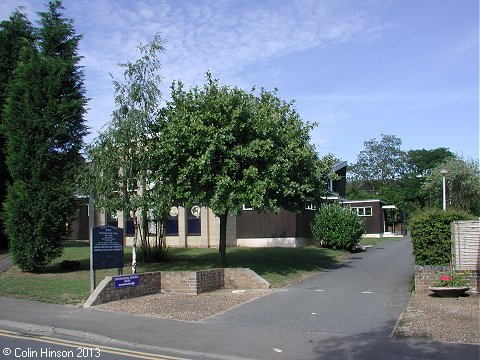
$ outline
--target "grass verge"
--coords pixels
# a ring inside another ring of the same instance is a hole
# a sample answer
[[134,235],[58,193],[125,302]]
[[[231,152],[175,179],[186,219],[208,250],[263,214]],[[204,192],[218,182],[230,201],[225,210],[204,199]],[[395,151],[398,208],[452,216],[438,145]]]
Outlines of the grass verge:
[[[24,272],[16,267],[10,269],[0,275],[0,295],[4,296],[34,300],[52,303],[69,304],[76,304],[83,303],[90,295],[89,244],[82,242],[66,242],[64,248],[64,254],[45,269],[44,273],[36,274]],[[273,287],[281,287],[308,277],[325,269],[331,268],[349,253],[313,247],[304,248],[227,248],[227,255],[228,267],[243,267],[251,269],[271,283]],[[217,249],[192,248],[170,248],[169,253],[169,261],[163,263],[139,264],[137,272],[158,271],[192,271],[219,267],[219,258]],[[63,270],[60,266],[63,260],[80,261],[80,268],[75,271]],[[117,269],[96,270],[97,285],[106,276],[117,275]],[[131,260],[131,248],[126,247],[124,274],[132,273],[128,264]],[[386,240],[385,238],[363,238],[360,243],[368,245],[376,245]]]

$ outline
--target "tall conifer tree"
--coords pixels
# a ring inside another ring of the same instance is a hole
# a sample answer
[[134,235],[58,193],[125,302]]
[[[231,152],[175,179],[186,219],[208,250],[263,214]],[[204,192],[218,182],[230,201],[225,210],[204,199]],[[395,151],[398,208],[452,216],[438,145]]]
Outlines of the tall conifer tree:
[[7,234],[11,242],[10,247],[14,260],[24,271],[39,271],[62,253],[62,242],[68,234],[67,225],[76,207],[74,195],[76,173],[80,160],[79,153],[83,144],[82,140],[87,131],[83,118],[86,102],[83,71],[79,65],[78,46],[81,36],[75,34],[72,20],[65,19],[60,12],[63,8],[60,1],[50,1],[47,6],[49,11],[39,13],[38,46],[33,49],[25,49],[22,54],[20,63],[14,72],[14,78],[9,88],[5,111],[4,131],[6,138],[7,163],[13,182],[9,188],[5,205],[5,224]]
[[[26,46],[33,46],[34,42],[34,31],[30,22],[22,12],[18,9],[11,14],[8,20],[0,22],[0,115],[0,131],[3,121],[3,111],[7,94],[7,86],[13,76],[13,72],[17,65],[20,55],[21,49]],[[0,132],[0,212],[6,196],[7,187],[10,179],[5,160],[5,139],[1,131]],[[4,233],[3,221],[0,215],[0,248],[4,248],[8,246],[7,238]]]

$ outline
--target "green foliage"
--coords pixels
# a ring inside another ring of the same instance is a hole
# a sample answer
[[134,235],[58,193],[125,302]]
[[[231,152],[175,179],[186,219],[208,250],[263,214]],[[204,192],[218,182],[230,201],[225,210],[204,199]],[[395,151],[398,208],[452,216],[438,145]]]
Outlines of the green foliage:
[[473,219],[471,215],[465,212],[452,210],[444,211],[440,209],[427,209],[419,212],[412,215],[410,220],[409,227],[413,245],[413,253],[415,257],[415,263],[419,265],[446,265],[450,264],[452,256],[451,249],[451,223],[454,221]]
[[442,181],[442,176],[440,173],[441,168],[447,169],[446,182],[447,208],[452,208],[466,211],[478,216],[480,215],[480,165],[478,160],[465,160],[461,158],[450,158],[435,168],[425,180],[423,190],[425,191],[429,205],[434,206],[442,207],[443,190]]
[[145,263],[155,263],[164,262],[168,260],[169,248],[165,244],[165,242],[156,242],[158,243],[150,244],[147,246],[141,246],[138,250],[138,261]]
[[121,210],[126,213],[135,212],[139,209],[156,209],[155,203],[159,202],[162,198],[154,198],[160,191],[154,191],[152,170],[155,168],[152,156],[151,145],[153,135],[152,130],[152,124],[159,114],[161,106],[161,95],[160,91],[161,81],[159,73],[160,65],[157,52],[163,51],[163,41],[158,33],[151,42],[146,45],[139,45],[141,57],[134,62],[119,64],[124,70],[123,81],[114,80],[116,108],[113,113],[113,117],[106,127],[90,145],[85,148],[88,159],[93,163],[82,182],[85,192],[93,195],[96,209],[105,209],[110,212]]
[[394,135],[386,135],[382,134],[380,141],[372,139],[364,143],[365,149],[361,151],[357,157],[357,162],[350,168],[351,176],[354,180],[363,182],[368,190],[377,191],[378,187],[387,183],[388,181],[395,180],[405,172],[405,154],[400,148],[402,140]]
[[[164,50],[163,41],[157,33],[150,43],[137,46],[142,56],[135,61],[119,64],[124,69],[123,81],[114,80],[116,109],[113,113],[113,119],[88,148],[86,152],[92,163],[82,181],[85,192],[93,195],[95,207],[105,209],[110,212],[120,210],[133,217],[135,225],[134,249],[132,253],[132,272],[136,271],[135,248],[138,238],[143,248],[141,255],[145,259],[154,259],[158,256],[162,257],[165,250],[162,235],[153,242],[148,239],[148,213],[154,217],[149,220],[161,225],[166,221],[166,214],[172,203],[170,193],[163,180],[155,181],[157,176],[152,147],[154,136],[153,124],[160,114],[162,95],[160,91],[161,79],[159,72],[161,64],[157,55]],[[162,225],[158,229],[163,230]]]
[[365,143],[365,149],[358,155],[358,162],[351,167],[347,186],[346,197],[352,200],[362,200],[372,198],[379,198],[390,204],[394,204],[400,212],[413,212],[425,206],[429,193],[424,191],[423,185],[428,177],[436,171],[437,166],[443,164],[446,160],[455,158],[454,154],[446,148],[411,150],[404,152],[400,149],[401,140],[393,136],[382,135],[381,142],[373,139]]
[[414,150],[409,150],[406,157],[407,173],[415,175],[427,176],[435,167],[444,162],[449,158],[454,158],[456,155],[446,148],[441,147],[436,149],[428,150],[424,149]]
[[[13,77],[13,72],[16,67],[19,60],[22,48],[33,46],[34,40],[34,31],[31,24],[24,14],[16,10],[10,15],[9,20],[0,22],[0,118],[0,205],[5,201],[8,185],[11,181],[6,162],[5,145],[6,141],[1,129],[3,122],[3,111],[7,95],[7,87]],[[4,235],[4,227],[3,220],[0,216],[0,248],[7,247],[7,239]]]
[[[62,242],[68,234],[66,226],[76,208],[74,193],[76,188],[75,182],[80,160],[79,153],[86,130],[83,118],[86,102],[84,94],[82,69],[78,65],[79,58],[76,51],[80,37],[75,35],[71,21],[67,19],[63,19],[58,11],[62,8],[60,2],[52,2],[48,4],[49,11],[41,14],[39,34],[39,50],[34,47],[23,47],[21,60],[14,71],[12,80],[9,85],[2,127],[6,141],[6,161],[12,180],[4,206],[4,218],[6,231],[11,243],[11,253],[15,262],[25,271],[39,271],[62,253]],[[68,51],[54,52],[45,49],[64,47],[68,44]],[[55,17],[56,21],[47,21],[51,17]],[[46,36],[49,32],[56,36]]]
[[468,286],[469,284],[468,280],[464,278],[464,274],[453,274],[447,275],[445,274],[440,277],[440,281],[434,286],[443,287],[451,287]]
[[322,205],[316,214],[312,227],[312,231],[315,241],[321,246],[331,248],[335,250],[344,250],[353,251],[356,245],[364,232],[364,222],[349,208],[343,207],[338,204]]
[[303,210],[307,204],[318,204],[327,190],[326,184],[333,164],[331,157],[321,161],[310,143],[311,124],[304,124],[291,103],[280,100],[275,92],[269,92],[262,89],[259,94],[221,85],[207,73],[207,81],[203,88],[196,87],[187,91],[179,81],[172,85],[172,95],[159,122],[159,136],[156,147],[158,170],[158,181],[170,184],[176,200],[187,205],[194,203],[209,207],[220,219],[220,252],[224,261],[226,241],[226,221],[228,213],[237,214],[241,212],[243,204],[248,204],[258,211],[275,211],[280,207],[290,210]]
[[350,200],[360,200],[369,199],[376,196],[373,192],[366,189],[365,190],[365,185],[362,181],[358,181],[350,179],[349,179],[346,185],[346,197]]

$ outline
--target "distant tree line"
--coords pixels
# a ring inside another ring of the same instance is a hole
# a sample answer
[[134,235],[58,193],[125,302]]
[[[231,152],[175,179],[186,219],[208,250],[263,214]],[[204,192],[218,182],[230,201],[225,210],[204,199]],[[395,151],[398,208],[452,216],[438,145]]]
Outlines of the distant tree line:
[[351,200],[374,198],[379,198],[390,204],[396,205],[400,212],[406,212],[411,213],[426,207],[442,207],[442,180],[441,169],[446,169],[447,206],[452,209],[463,210],[475,215],[480,215],[480,169],[479,162],[472,159],[464,159],[446,148],[442,147],[430,150],[420,149],[405,151],[401,149],[402,140],[394,135],[382,135],[380,140],[372,139],[364,143],[364,148],[357,157],[357,162],[349,168],[346,196]]

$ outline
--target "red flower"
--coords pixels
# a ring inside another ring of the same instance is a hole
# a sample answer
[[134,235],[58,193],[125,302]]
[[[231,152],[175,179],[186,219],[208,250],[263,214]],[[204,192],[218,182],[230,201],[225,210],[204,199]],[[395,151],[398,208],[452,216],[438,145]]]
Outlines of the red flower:
[[452,276],[450,276],[442,275],[441,277],[441,281],[450,281],[452,278]]

